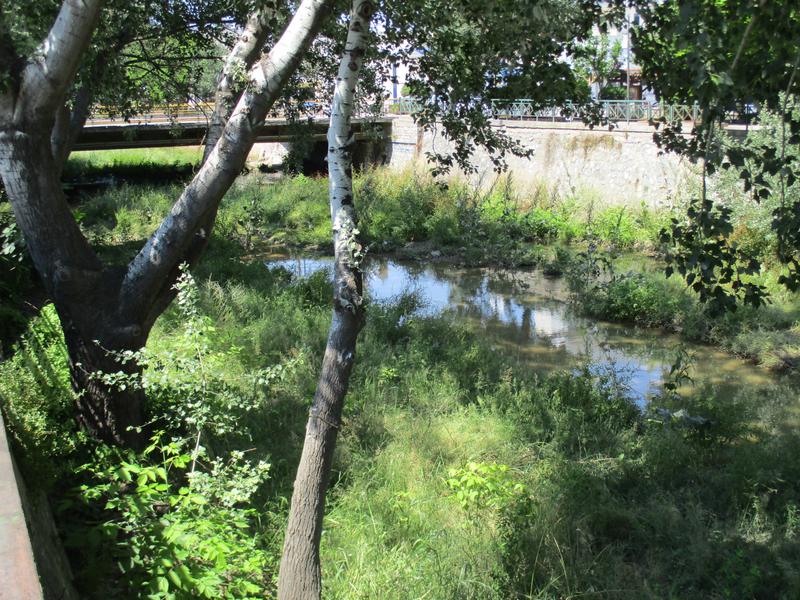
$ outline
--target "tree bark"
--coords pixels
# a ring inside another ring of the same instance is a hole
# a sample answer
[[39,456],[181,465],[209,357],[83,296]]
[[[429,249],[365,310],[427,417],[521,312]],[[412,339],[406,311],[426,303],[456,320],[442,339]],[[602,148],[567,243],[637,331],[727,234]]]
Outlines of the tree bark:
[[[136,351],[142,347],[146,338],[138,327],[133,327],[124,332],[114,329],[96,332],[98,337],[86,334],[62,320],[67,348],[70,359],[70,367],[73,387],[79,392],[77,402],[77,421],[82,428],[95,438],[108,443],[141,450],[149,437],[145,422],[145,393],[140,387],[128,385],[123,389],[105,384],[98,376],[104,373],[115,373],[122,372],[128,375],[140,376],[143,370],[136,361],[119,362],[114,354],[125,350]],[[102,338],[107,340],[107,345],[103,343]]]
[[178,199],[163,222],[128,266],[122,285],[120,312],[125,315],[142,315],[148,323],[158,315],[164,294],[169,294],[180,264],[184,262],[197,236],[208,236],[212,224],[208,220],[213,217],[223,197],[244,166],[246,158],[254,142],[257,127],[262,123],[286,82],[297,67],[330,10],[333,0],[303,0],[286,29],[270,52],[250,70],[248,88],[238,101],[218,141],[199,170]]
[[135,365],[119,365],[106,351],[137,350],[147,335],[139,325],[121,323],[114,311],[114,300],[122,274],[103,267],[72,217],[66,202],[50,147],[48,129],[24,131],[0,132],[0,171],[19,226],[26,235],[28,250],[48,295],[54,302],[62,324],[70,358],[73,382],[79,394],[77,419],[96,437],[112,443],[137,446],[137,433],[128,431],[128,427],[140,427],[143,422],[143,399],[141,394],[132,391],[122,394],[103,385],[90,375],[100,370],[106,372],[124,370],[135,372]]
[[315,600],[321,598],[322,588],[319,552],[326,494],[343,407],[355,355],[357,337],[364,323],[362,276],[359,265],[363,253],[357,239],[356,218],[353,202],[352,173],[352,148],[354,141],[351,126],[355,90],[369,32],[370,21],[374,8],[370,0],[353,0],[346,44],[335,85],[328,136],[329,192],[335,256],[334,263],[334,308],[322,368],[307,425],[303,449],[295,482],[279,575],[278,600]]
[[241,80],[250,70],[261,52],[268,33],[269,22],[275,17],[275,11],[273,6],[265,6],[251,15],[244,30],[237,40],[227,57],[217,85],[214,110],[205,140],[203,162],[205,162],[221,136],[227,122],[244,87],[245,82]]
[[[58,171],[59,178],[75,144],[88,118],[92,102],[92,92],[88,84],[84,84],[75,93],[71,109],[66,104],[57,112],[55,124],[51,136],[51,144],[54,163]],[[96,66],[96,71],[101,71],[103,66]]]
[[[275,17],[275,5],[262,7],[250,16],[246,26],[227,57],[217,85],[214,109],[206,136],[201,164],[206,162],[219,141],[231,115],[245,87],[244,76],[250,71],[262,52],[270,23]],[[191,243],[186,252],[185,263],[194,264],[206,249],[214,226],[219,205],[211,207],[201,219]]]

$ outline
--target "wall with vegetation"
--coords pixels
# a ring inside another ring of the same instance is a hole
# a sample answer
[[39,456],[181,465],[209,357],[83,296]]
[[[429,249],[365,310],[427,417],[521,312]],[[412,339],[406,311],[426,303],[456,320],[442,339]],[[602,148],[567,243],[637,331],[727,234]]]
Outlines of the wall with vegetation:
[[[519,121],[503,121],[502,126],[509,135],[534,152],[532,159],[512,157],[508,160],[510,172],[517,183],[534,187],[546,186],[562,197],[595,196],[602,205],[639,206],[643,203],[652,208],[676,204],[693,176],[691,165],[684,159],[672,154],[661,154],[653,139],[654,129],[645,123],[621,123],[613,131],[603,128],[590,129],[578,123]],[[402,166],[433,151],[444,152],[449,148],[448,141],[438,132],[419,133],[410,116],[403,115],[393,119],[390,165]],[[489,185],[494,179],[493,165],[485,152],[477,151],[474,160],[478,170],[472,177]]]

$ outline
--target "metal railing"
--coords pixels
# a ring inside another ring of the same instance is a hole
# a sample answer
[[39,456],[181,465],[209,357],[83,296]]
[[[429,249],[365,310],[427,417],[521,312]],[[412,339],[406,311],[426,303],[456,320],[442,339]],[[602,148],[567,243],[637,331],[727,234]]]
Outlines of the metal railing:
[[[664,118],[667,122],[688,121],[696,123],[702,119],[699,105],[673,104],[640,100],[601,100],[595,106],[570,102],[557,106],[543,106],[533,99],[522,99],[496,99],[491,101],[490,113],[493,118],[557,122],[579,120],[581,114],[591,107],[593,114],[598,114],[612,122],[632,122],[658,120]],[[416,112],[422,104],[414,98],[401,97],[387,101],[383,110],[388,114],[410,114]],[[746,112],[731,110],[725,113],[725,122],[732,123],[751,122],[757,113],[751,106]]]
[[[637,100],[602,100],[597,103],[596,113],[611,121],[619,122],[648,121],[663,118],[670,122],[681,121],[698,121],[700,116],[698,105],[677,105]],[[492,100],[492,114],[495,118],[504,119],[567,121],[577,118],[589,105],[567,102],[562,106],[542,107],[531,99],[514,99],[512,100]]]
[[410,97],[399,97],[388,100],[384,105],[384,112],[388,114],[411,114],[420,110],[422,105],[417,99]]
[[[637,100],[605,100],[598,103],[599,113],[610,121],[646,121],[663,117],[672,122],[679,120],[684,121],[697,121],[699,117],[699,108],[695,105],[675,105]],[[491,101],[491,116],[498,119],[512,119],[542,121],[568,121],[578,118],[588,105],[569,102],[559,106],[544,106],[531,99],[517,99],[505,100],[497,99]],[[399,97],[386,102],[384,109],[387,114],[410,114],[418,111],[421,105],[418,100],[408,97]]]
[[214,107],[213,103],[203,102],[193,103],[177,104],[153,107],[147,111],[137,114],[126,121],[116,110],[101,106],[94,110],[87,120],[87,125],[93,125],[118,124],[122,122],[133,124],[169,124],[182,122],[187,123],[207,122],[212,115]]
[[[699,106],[660,103],[638,100],[601,100],[594,106],[592,112],[614,122],[631,122],[657,120],[664,117],[668,122],[685,121],[698,122],[701,118]],[[87,121],[87,125],[116,125],[121,123],[147,124],[202,123],[208,122],[213,112],[213,104],[205,102],[154,107],[125,121],[116,111],[101,107],[94,111]],[[557,122],[579,120],[581,115],[590,105],[567,102],[560,106],[544,106],[531,99],[496,99],[491,101],[490,113],[492,118]],[[422,103],[413,97],[400,97],[386,101],[382,111],[387,115],[413,114],[422,108]],[[756,113],[753,109],[745,112],[727,111],[724,120],[729,123],[751,122]]]

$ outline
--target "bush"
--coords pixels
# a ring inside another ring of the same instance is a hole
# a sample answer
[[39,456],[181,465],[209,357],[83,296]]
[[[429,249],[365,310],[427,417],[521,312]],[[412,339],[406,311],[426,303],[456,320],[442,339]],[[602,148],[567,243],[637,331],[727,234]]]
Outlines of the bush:
[[[263,597],[274,589],[275,558],[254,533],[257,514],[253,508],[244,508],[267,476],[269,465],[264,462],[253,465],[245,461],[242,453],[232,453],[227,461],[190,455],[179,441],[166,442],[159,433],[141,455],[108,448],[98,449],[95,461],[79,468],[88,480],[79,488],[78,506],[62,505],[62,509],[95,511],[103,506],[103,515],[88,530],[79,526],[69,532],[67,545],[82,556],[84,584],[92,581],[93,595],[103,593],[110,597],[121,593],[127,598],[211,599],[224,598],[231,599]],[[111,559],[124,575],[123,580],[104,570]],[[206,471],[194,470],[198,457],[211,467]]]
[[0,364],[0,402],[9,436],[14,445],[24,473],[35,475],[27,477],[30,484],[47,489],[71,470],[71,460],[82,443],[83,435],[78,433],[74,417],[76,399],[71,386],[68,356],[59,320],[53,305],[46,305],[30,323],[26,332],[16,346],[13,356]]
[[31,281],[31,266],[24,242],[12,214],[7,205],[2,205],[4,192],[0,183],[0,361],[5,353],[3,348],[23,330],[26,320],[20,308]]

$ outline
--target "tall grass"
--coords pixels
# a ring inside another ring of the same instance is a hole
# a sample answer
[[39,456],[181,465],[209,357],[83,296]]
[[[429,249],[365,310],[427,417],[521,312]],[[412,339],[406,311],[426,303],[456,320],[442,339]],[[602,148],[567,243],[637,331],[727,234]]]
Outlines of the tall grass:
[[[540,261],[540,244],[598,241],[622,249],[654,247],[659,229],[667,216],[642,207],[639,211],[623,208],[609,208],[601,210],[578,198],[562,199],[535,188],[529,197],[508,179],[499,181],[489,190],[480,191],[457,179],[443,184],[427,174],[411,170],[370,169],[356,176],[355,185],[362,236],[374,252],[413,252],[416,243],[425,253],[435,248],[471,263],[523,264]],[[330,251],[330,225],[326,178],[298,176],[275,181],[253,174],[237,182],[224,199],[217,226],[222,236],[239,240],[248,251],[293,248],[320,251]],[[126,186],[118,187],[81,204],[77,212],[84,226],[99,243],[119,244],[148,236],[180,193],[180,186]]]
[[572,293],[573,304],[584,314],[603,320],[628,322],[645,327],[654,327],[677,332],[689,340],[714,344],[736,355],[775,369],[793,370],[800,366],[800,306],[797,295],[778,284],[776,271],[765,271],[756,278],[771,294],[771,303],[762,307],[740,306],[736,311],[720,315],[713,314],[685,287],[684,282],[676,277],[667,279],[658,265],[639,260],[632,270],[625,270],[605,253],[590,250],[584,253],[566,255],[559,267],[566,272]]
[[202,147],[176,147],[166,148],[129,149],[73,152],[64,167],[64,178],[69,179],[83,179],[112,175],[121,179],[132,178],[141,180],[182,177],[188,176],[199,164],[203,152]]
[[[422,318],[413,314],[414,301],[373,307],[362,337],[335,461],[322,547],[326,598],[577,598],[590,595],[612,598],[791,598],[798,585],[797,557],[800,553],[800,466],[786,458],[800,450],[790,391],[786,389],[786,405],[771,405],[744,390],[736,397],[717,397],[713,389],[700,390],[687,400],[664,393],[656,405],[709,418],[710,425],[697,428],[650,419],[587,370],[538,377],[483,336],[444,317]],[[206,340],[214,352],[225,353],[225,370],[215,374],[237,387],[250,406],[235,433],[202,438],[219,458],[238,448],[271,463],[270,476],[247,505],[263,516],[248,526],[258,546],[278,560],[291,485],[329,318],[330,282],[320,276],[307,280],[286,280],[286,275],[226,258],[217,264],[214,259],[198,274],[200,310],[215,325]],[[38,437],[65,422],[60,402],[33,380],[2,398],[7,409],[30,412],[25,399],[38,398],[38,417],[10,422],[14,440]],[[184,322],[174,306],[158,322],[148,347],[167,356],[179,351]],[[48,439],[58,447],[23,445],[23,452],[75,456],[69,431]],[[0,379],[6,387],[27,376],[24,361],[10,361],[0,367]],[[281,365],[284,374],[254,388],[252,376]],[[61,519],[68,531],[79,526],[69,511]],[[181,398],[162,397],[149,410]]]
[[[588,368],[538,376],[485,334],[443,317],[420,317],[415,298],[403,298],[391,305],[370,305],[341,429],[322,541],[325,597],[418,599],[567,598],[694,599],[795,598],[800,582],[800,463],[787,459],[800,453],[795,390],[786,388],[774,403],[744,388],[735,397],[721,397],[714,388],[699,389],[688,399],[663,391],[652,406],[706,417],[705,425],[697,427],[639,412],[621,391]],[[269,568],[253,597],[271,597],[292,485],[330,317],[331,284],[323,273],[304,280],[264,268],[252,255],[261,243],[321,243],[326,181],[321,179],[298,178],[264,186],[252,178],[236,186],[226,199],[208,254],[195,272],[203,348],[223,367],[211,374],[213,386],[235,397],[236,428],[203,432],[202,443],[214,458],[227,459],[236,451],[270,463],[269,477],[237,508],[256,513],[240,527]],[[110,456],[78,436],[68,417],[72,400],[60,336],[51,334],[52,309],[46,309],[12,359],[0,364],[0,398],[10,433],[29,480],[49,483],[61,499],[73,500],[80,491],[63,491],[86,482],[81,462],[111,469]],[[560,215],[552,205],[525,204],[507,189],[479,196],[454,184],[443,190],[421,176],[394,180],[392,174],[366,173],[358,181],[364,204],[364,229],[376,243],[394,232],[380,215],[408,216],[413,226],[397,234],[396,243],[434,238],[473,219],[489,232],[532,214]],[[124,261],[167,211],[179,188],[124,186],[79,206],[81,224],[104,255]],[[168,407],[197,406],[178,367],[187,364],[186,315],[172,305],[157,322],[147,348],[161,359],[151,376],[163,383],[149,399],[150,415],[163,425]],[[120,597],[143,597],[142,589],[130,589],[116,562],[128,545],[103,546],[103,538],[72,553],[84,598],[108,598],[109,585]],[[87,543],[85,532],[116,517],[101,502],[78,510],[64,502],[59,523],[67,535]],[[631,318],[647,313],[671,291],[644,292]],[[209,518],[181,521],[191,536],[202,536]],[[185,440],[191,432],[185,420],[165,433]],[[259,222],[246,222],[255,203]],[[156,535],[151,559],[164,543]],[[192,592],[175,592],[175,598],[192,598]],[[160,520],[148,521],[158,534]],[[199,470],[211,473],[203,458]]]

